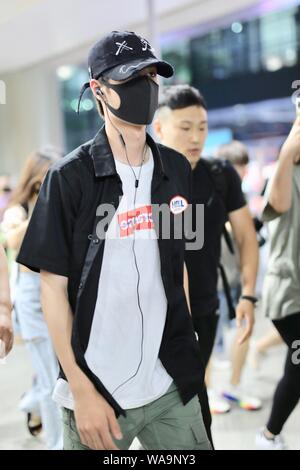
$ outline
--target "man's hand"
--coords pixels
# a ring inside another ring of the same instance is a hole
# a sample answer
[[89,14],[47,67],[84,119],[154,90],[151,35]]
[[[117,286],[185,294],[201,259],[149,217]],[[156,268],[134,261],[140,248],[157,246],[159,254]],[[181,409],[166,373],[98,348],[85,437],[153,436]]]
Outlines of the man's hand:
[[107,402],[96,390],[92,385],[87,392],[81,394],[80,398],[75,398],[75,417],[77,429],[79,433],[81,441],[83,444],[94,450],[119,450],[113,442],[112,435],[116,440],[121,440],[123,436],[122,435],[121,430],[113,409]]
[[[0,306],[0,358],[4,358],[10,351],[12,349],[13,343],[13,332],[12,323],[11,319],[10,314],[7,309],[2,306]],[[3,342],[4,346],[5,347],[2,346],[1,341]]]
[[[254,306],[250,301],[241,299],[238,304],[236,310],[236,319],[237,327],[242,331],[241,336],[238,341],[239,345],[243,343],[251,336],[254,324]],[[244,326],[242,321],[246,321],[246,325]]]

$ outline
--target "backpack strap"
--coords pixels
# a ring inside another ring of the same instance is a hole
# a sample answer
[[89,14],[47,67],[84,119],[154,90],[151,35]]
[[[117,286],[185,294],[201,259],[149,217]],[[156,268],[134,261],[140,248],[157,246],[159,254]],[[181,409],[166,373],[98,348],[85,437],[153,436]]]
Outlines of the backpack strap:
[[[204,159],[203,157],[202,161],[214,188],[214,192],[211,196],[208,203],[209,204],[211,203],[215,196],[217,194],[226,211],[225,201],[227,197],[228,189],[228,185],[226,176],[225,171],[226,161],[221,160],[217,159]],[[223,231],[224,239],[231,254],[234,254],[234,248],[231,236],[224,224]]]
[[[216,194],[217,194],[227,213],[227,210],[225,205],[225,201],[227,197],[228,188],[227,179],[225,173],[225,169],[226,161],[215,159],[207,160],[209,159],[202,159],[208,175],[212,183],[214,190],[214,192],[209,199],[208,204],[210,204],[214,198]],[[223,265],[220,262],[218,266],[221,276],[230,319],[235,318],[235,309],[231,294],[230,288],[227,277],[226,272]],[[231,236],[224,223],[223,230],[223,235],[227,246],[230,253],[234,256],[234,248]]]
[[225,171],[226,161],[214,158],[210,159],[206,159],[204,158],[200,161],[202,161],[206,169],[215,190],[220,196],[223,203],[226,198],[228,190],[227,177],[226,179]]
[[219,264],[219,269],[222,280],[224,292],[228,309],[229,317],[230,320],[234,319],[236,315],[235,314],[235,310],[234,303],[232,298],[231,291],[228,281],[228,280],[224,266],[220,263]]

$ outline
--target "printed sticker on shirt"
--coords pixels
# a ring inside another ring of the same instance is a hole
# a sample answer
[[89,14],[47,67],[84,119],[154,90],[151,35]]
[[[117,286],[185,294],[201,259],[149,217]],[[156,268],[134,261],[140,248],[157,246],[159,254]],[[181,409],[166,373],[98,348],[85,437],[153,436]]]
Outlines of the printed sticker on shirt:
[[124,213],[118,214],[118,221],[120,229],[120,238],[131,236],[136,230],[153,230],[154,228],[152,209],[152,205],[146,205],[130,211]]
[[170,211],[175,215],[177,215],[183,212],[187,209],[188,205],[188,204],[187,200],[183,197],[179,195],[174,197],[173,197],[170,202]]

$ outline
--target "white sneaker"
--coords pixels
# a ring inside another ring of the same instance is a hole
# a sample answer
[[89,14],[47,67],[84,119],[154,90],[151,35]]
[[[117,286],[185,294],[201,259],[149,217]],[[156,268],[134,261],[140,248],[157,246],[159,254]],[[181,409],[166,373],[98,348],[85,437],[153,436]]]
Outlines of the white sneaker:
[[228,413],[231,409],[231,407],[229,403],[217,394],[214,390],[210,389],[208,389],[208,393],[209,405],[211,413],[212,414],[223,414]]
[[267,439],[264,433],[264,428],[258,432],[256,436],[255,441],[256,446],[262,450],[287,450],[287,446],[284,441],[284,440],[281,435],[274,436],[274,439]]
[[222,392],[222,397],[230,402],[234,403],[244,410],[253,411],[259,410],[262,406],[262,402],[259,398],[251,396],[243,390],[238,386],[232,386],[232,385]]

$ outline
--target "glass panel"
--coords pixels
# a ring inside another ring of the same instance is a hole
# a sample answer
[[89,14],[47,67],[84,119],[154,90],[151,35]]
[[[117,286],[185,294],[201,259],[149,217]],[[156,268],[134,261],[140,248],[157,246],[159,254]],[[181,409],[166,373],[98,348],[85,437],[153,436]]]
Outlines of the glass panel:
[[81,101],[80,114],[76,114],[80,90],[82,85],[89,80],[88,74],[86,69],[83,65],[78,67],[70,66],[58,67],[57,74],[60,86],[62,101],[62,106],[65,130],[66,151],[68,152],[94,137],[101,125],[101,120],[96,107],[91,91],[88,89],[84,94]]

